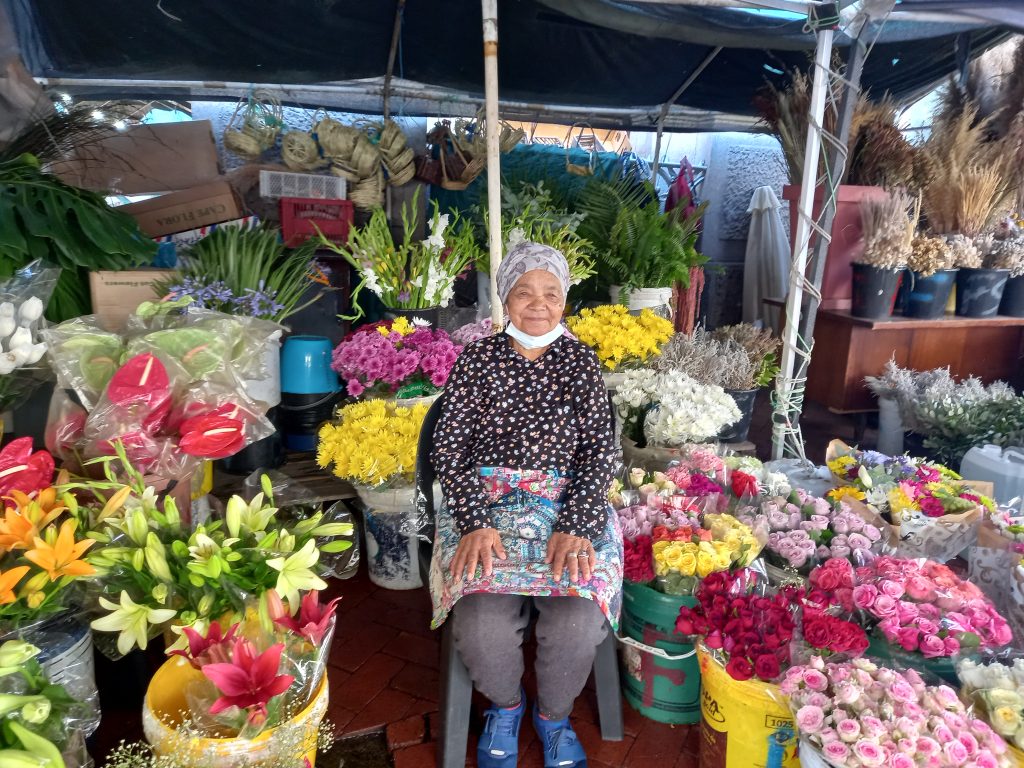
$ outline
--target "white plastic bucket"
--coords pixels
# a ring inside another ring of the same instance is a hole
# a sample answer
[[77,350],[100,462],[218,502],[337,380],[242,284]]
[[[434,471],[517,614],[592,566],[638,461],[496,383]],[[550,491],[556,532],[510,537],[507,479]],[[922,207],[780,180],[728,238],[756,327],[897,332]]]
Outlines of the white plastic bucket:
[[[638,312],[645,309],[671,308],[672,294],[672,287],[666,288],[645,288],[635,289],[629,292],[626,302],[628,309],[632,312]],[[612,285],[609,290],[611,303],[615,304],[620,303],[621,286]]]
[[276,331],[269,337],[261,356],[261,368],[267,372],[262,378],[244,381],[244,386],[246,393],[252,400],[264,403],[270,408],[277,406],[281,401],[281,382],[280,361],[281,331]]

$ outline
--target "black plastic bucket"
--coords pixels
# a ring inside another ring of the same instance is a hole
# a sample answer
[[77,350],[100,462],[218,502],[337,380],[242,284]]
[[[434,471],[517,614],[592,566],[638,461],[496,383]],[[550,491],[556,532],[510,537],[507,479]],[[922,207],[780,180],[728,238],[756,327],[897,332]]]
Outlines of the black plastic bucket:
[[868,319],[880,319],[890,317],[892,314],[898,289],[903,277],[903,270],[886,270],[863,264],[853,263],[852,268],[853,272],[852,287],[852,303],[851,314],[856,317]]
[[957,269],[938,271],[928,276],[923,276],[918,273],[911,272],[907,287],[907,300],[904,312],[905,316],[926,319],[935,319],[940,318],[944,315],[952,288],[956,281]]
[[1024,317],[1024,276],[1010,277],[1007,281],[1003,294],[1000,306],[999,313],[1006,316],[1017,317]]
[[718,439],[723,442],[742,442],[747,440],[757,395],[760,389],[746,390],[725,390],[734,400],[742,415],[739,421],[727,427],[719,433]]
[[283,465],[285,461],[284,441],[280,429],[280,410],[276,407],[267,412],[267,417],[275,427],[275,432],[267,437],[253,443],[237,453],[218,462],[219,468],[228,474],[239,475],[248,475],[257,470],[266,469],[275,469]]
[[317,432],[321,424],[330,419],[334,405],[345,395],[341,390],[335,392],[308,394],[282,393],[282,401],[279,407],[281,414],[281,430],[284,434],[284,444],[288,449],[298,451],[312,451],[316,449]]
[[960,268],[956,280],[956,315],[966,317],[990,317],[998,314],[1009,274],[1007,269],[986,269]]
[[391,308],[387,307],[384,310],[384,317],[389,320],[393,320],[398,318],[403,317],[412,322],[414,318],[419,318],[428,321],[433,329],[439,328],[440,312],[440,307],[435,307],[418,309]]

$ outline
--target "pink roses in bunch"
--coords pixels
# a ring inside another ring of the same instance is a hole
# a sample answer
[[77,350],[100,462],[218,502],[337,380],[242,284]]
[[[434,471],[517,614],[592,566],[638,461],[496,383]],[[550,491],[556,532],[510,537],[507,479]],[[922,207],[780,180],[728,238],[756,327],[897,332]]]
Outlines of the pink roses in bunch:
[[782,692],[787,695],[801,736],[819,750],[830,764],[844,768],[914,768],[919,765],[940,768],[998,768],[1006,764],[1007,744],[985,723],[969,715],[953,690],[945,685],[929,687],[913,669],[902,672],[876,665],[863,658],[847,663],[827,663],[815,656],[808,665],[789,668],[781,684]]
[[431,395],[444,387],[456,359],[463,347],[455,344],[444,330],[432,330],[426,326],[414,326],[401,319],[390,323],[379,324],[352,334],[333,351],[331,367],[345,379],[348,394],[356,398],[369,389],[376,388],[383,394],[390,394],[406,390],[405,395],[410,397]]
[[1005,646],[1012,640],[1012,633],[1006,621],[976,586],[960,578],[946,566],[926,560],[907,560],[885,556],[855,570],[847,561],[832,560],[811,573],[810,580],[815,592],[812,597],[822,604],[836,604],[847,610],[862,611],[890,643],[910,652],[919,652],[926,658],[952,656],[959,652],[962,646],[989,648]]

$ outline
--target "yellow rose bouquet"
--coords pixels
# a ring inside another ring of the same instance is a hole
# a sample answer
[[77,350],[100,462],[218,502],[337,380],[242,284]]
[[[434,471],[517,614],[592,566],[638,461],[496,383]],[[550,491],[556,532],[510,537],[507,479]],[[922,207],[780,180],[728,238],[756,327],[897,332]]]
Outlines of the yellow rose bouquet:
[[653,550],[655,585],[660,592],[675,595],[692,595],[701,580],[712,573],[748,567],[760,552],[763,545],[754,535],[753,531],[730,515],[724,514],[705,514],[703,527],[684,526],[671,530],[665,527],[654,528],[653,537]]
[[338,422],[326,424],[320,428],[317,455],[318,465],[323,468],[333,467],[333,473],[338,477],[365,488],[380,488],[386,485],[409,485],[414,481],[418,437],[428,406],[423,404],[411,408],[399,407],[382,400],[369,400],[348,405],[338,412]]
[[583,308],[579,314],[568,318],[566,322],[571,331],[581,342],[594,349],[603,367],[609,371],[618,371],[641,366],[660,353],[661,347],[673,336],[673,322],[660,317],[650,310],[645,309],[638,315],[631,315],[625,306],[617,305],[604,305],[594,308]]

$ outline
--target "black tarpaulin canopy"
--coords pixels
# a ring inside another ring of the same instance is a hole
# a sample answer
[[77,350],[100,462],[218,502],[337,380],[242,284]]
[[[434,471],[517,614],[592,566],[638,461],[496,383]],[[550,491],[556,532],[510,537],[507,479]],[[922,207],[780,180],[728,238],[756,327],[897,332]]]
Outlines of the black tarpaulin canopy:
[[[386,67],[397,5],[391,0],[205,0],[45,0],[1,0],[13,23],[22,58],[30,72],[48,83],[87,97],[192,98],[239,96],[252,83],[279,88],[294,103],[369,111],[381,109],[381,78]],[[666,129],[713,129],[751,126],[753,93],[768,80],[782,81],[788,68],[805,67],[816,40],[799,14],[776,10],[755,12],[756,6],[807,8],[814,0],[767,0],[732,3],[749,8],[724,7],[721,0],[692,0],[688,3],[605,0],[504,0],[500,4],[500,83],[504,117],[585,117],[594,123],[646,128],[654,126],[657,111],[717,45],[724,47],[667,115]],[[395,73],[393,107],[408,114],[443,114],[470,111],[483,99],[480,0],[406,0]],[[967,50],[977,54],[1005,38],[1009,31],[986,16],[951,16],[948,6],[1019,5],[905,0],[896,9],[943,5],[941,21],[918,21],[904,12],[885,22],[865,67],[863,83],[870,91],[907,98],[922,92],[960,66]],[[835,43],[840,49],[850,41],[840,32]]]

